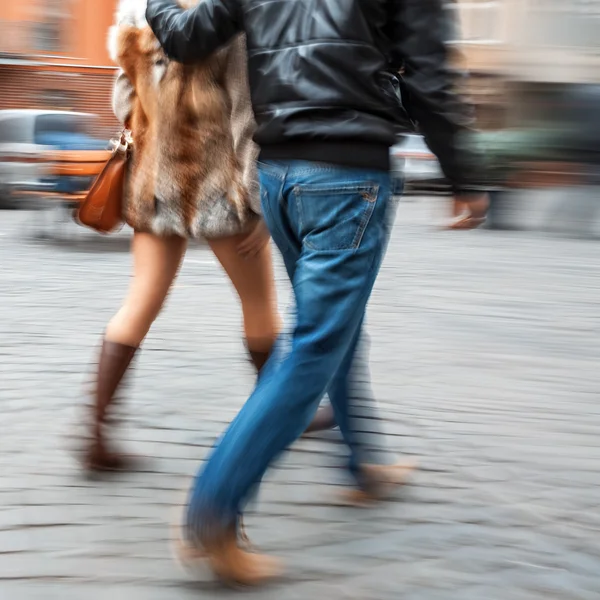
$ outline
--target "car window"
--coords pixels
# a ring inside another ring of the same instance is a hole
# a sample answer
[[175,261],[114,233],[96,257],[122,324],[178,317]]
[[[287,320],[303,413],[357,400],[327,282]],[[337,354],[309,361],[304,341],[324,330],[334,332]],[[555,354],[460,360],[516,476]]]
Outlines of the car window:
[[0,144],[24,144],[33,142],[29,138],[30,130],[28,117],[24,115],[19,115],[21,116],[0,117]]
[[92,116],[68,113],[62,114],[48,114],[38,115],[36,118],[34,136],[36,144],[48,134],[72,134],[89,135],[91,130]]

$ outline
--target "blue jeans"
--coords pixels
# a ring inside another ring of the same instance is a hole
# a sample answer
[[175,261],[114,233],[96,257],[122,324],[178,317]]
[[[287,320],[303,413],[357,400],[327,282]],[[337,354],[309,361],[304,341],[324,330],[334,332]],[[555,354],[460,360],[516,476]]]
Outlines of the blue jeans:
[[283,256],[293,287],[296,304],[296,322],[289,353],[276,365],[270,360],[253,393],[218,442],[194,483],[187,515],[187,532],[202,539],[222,530],[235,527],[239,515],[270,464],[301,435],[312,419],[323,395],[328,392],[342,434],[351,451],[353,468],[368,461],[366,440],[358,427],[352,404],[352,375],[367,304],[389,241],[391,204],[391,184],[388,172],[345,168],[327,164],[298,161],[271,161],[259,164],[263,213],[272,236]]

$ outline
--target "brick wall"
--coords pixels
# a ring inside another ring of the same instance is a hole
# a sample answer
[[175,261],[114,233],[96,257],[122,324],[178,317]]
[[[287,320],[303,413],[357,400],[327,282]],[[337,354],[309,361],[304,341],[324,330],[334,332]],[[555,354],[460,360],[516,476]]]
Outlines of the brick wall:
[[22,109],[26,108],[71,110],[96,114],[99,118],[94,134],[99,137],[109,139],[119,130],[119,125],[111,110],[111,94],[115,71],[111,69],[81,69],[62,67],[39,67],[0,65],[0,109]]
[[[111,94],[115,73],[115,69],[62,67],[56,65],[39,67],[0,65],[0,109],[36,108],[61,109],[92,113],[99,116],[95,135],[107,139],[114,136],[120,127],[112,113],[111,102]],[[469,81],[467,92],[476,104],[479,126],[484,129],[501,127],[504,123],[505,101],[502,82],[498,78],[473,76]]]

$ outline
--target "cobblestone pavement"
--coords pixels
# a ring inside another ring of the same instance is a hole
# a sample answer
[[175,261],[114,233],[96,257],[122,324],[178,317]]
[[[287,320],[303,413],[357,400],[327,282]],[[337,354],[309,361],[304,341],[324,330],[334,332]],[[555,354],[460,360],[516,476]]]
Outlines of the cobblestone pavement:
[[[344,451],[334,432],[325,438],[300,441],[268,476],[248,525],[255,543],[287,560],[287,580],[265,590],[249,592],[244,597],[283,600],[305,598],[423,600],[600,599],[600,417],[598,360],[600,356],[600,246],[594,242],[495,232],[447,233],[430,228],[431,203],[401,203],[390,251],[370,307],[369,326],[373,338],[372,369],[377,395],[387,419],[392,447],[418,457],[422,468],[396,501],[365,511],[332,506]],[[128,392],[123,440],[132,449],[151,457],[145,471],[96,482],[83,479],[69,453],[67,434],[71,433],[98,338],[127,288],[129,260],[126,237],[102,240],[69,228],[70,243],[35,242],[23,238],[25,213],[0,212],[0,598],[8,600],[175,600],[234,597],[235,592],[222,591],[206,576],[196,583],[180,573],[170,558],[168,525],[201,458],[249,393],[254,379],[240,340],[240,312],[227,282],[205,247],[192,248],[167,308],[149,336]],[[289,294],[279,268],[280,300],[284,308]]]

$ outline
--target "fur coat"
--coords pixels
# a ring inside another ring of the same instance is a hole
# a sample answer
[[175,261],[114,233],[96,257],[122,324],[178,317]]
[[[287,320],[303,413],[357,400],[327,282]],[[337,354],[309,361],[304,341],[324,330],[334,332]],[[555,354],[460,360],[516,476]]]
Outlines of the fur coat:
[[[256,169],[257,149],[252,139],[255,126],[247,78],[245,39],[240,36],[205,62],[195,65],[184,65],[168,60],[145,20],[146,0],[120,0],[115,23],[109,33],[109,52],[121,70],[114,87],[113,106],[117,118],[132,131],[133,149],[125,195],[125,219],[134,230],[157,234],[196,238],[215,238],[237,234],[251,226],[261,211]],[[194,0],[179,1],[185,7],[195,4]]]

